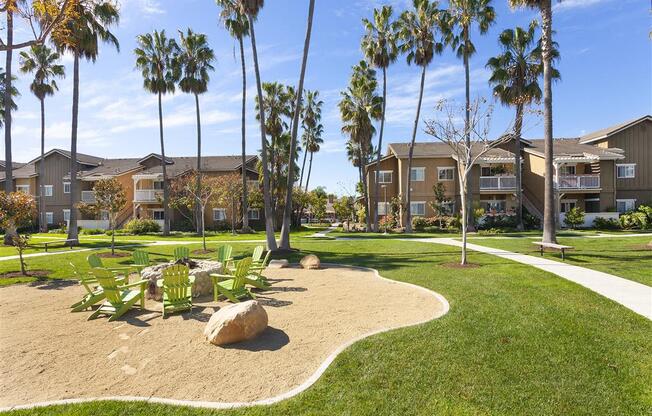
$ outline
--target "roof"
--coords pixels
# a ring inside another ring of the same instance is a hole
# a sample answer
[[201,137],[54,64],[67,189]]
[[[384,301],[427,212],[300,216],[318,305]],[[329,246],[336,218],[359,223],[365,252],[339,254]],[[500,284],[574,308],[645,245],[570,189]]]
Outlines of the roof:
[[[439,142],[422,142],[414,144],[413,158],[425,158],[448,157],[453,157],[454,153],[452,149],[447,143]],[[409,143],[391,143],[389,146],[389,152],[394,154],[398,158],[409,158]],[[514,154],[506,150],[498,148],[492,148],[483,155],[483,158],[513,158]],[[477,155],[484,146],[482,143],[477,142],[472,144],[472,154]]]
[[[607,149],[587,144],[580,143],[578,138],[568,138],[566,139],[554,139],[553,144],[553,151],[555,159],[566,158],[578,158],[604,160],[615,160],[624,158],[622,149],[611,148]],[[530,140],[530,145],[523,148],[523,151],[544,157],[544,139],[537,139],[535,140]]]
[[[95,166],[99,165],[103,159],[99,157],[94,156],[81,153],[77,152],[77,161],[82,164],[88,165]],[[67,158],[70,158],[70,151],[55,148],[51,150],[44,154],[44,158],[54,153],[58,153]],[[27,163],[33,163],[39,160],[41,156],[39,156]]]
[[652,115],[647,115],[631,120],[621,123],[590,133],[579,138],[579,142],[583,144],[593,143],[594,142],[606,138],[623,130],[633,126],[641,122],[646,121],[652,121]]
[[[227,172],[234,171],[240,168],[242,164],[242,156],[203,156],[201,170],[204,172]],[[197,168],[197,157],[165,157],[173,163],[166,166],[168,176],[175,177]],[[162,167],[158,165],[138,173],[143,175],[162,174]],[[249,155],[245,157],[248,164],[250,162],[258,157],[254,155]]]
[[[12,173],[14,179],[21,178],[28,178],[32,177],[36,175],[36,165],[33,163],[27,163],[18,168],[13,170]],[[3,180],[5,178],[4,171],[2,176]]]
[[143,167],[139,163],[140,158],[122,158],[120,159],[103,159],[100,165],[92,169],[79,172],[79,178],[89,178],[107,176],[118,176]]
[[[17,162],[12,162],[13,169],[15,169],[19,168],[24,165],[25,165],[25,163]],[[6,161],[2,160],[0,160],[0,166],[1,168],[5,168],[6,166]]]

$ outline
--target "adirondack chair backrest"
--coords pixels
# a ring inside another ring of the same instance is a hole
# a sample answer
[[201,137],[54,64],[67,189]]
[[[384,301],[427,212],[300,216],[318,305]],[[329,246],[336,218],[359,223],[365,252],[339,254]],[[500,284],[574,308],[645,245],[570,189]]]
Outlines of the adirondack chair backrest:
[[252,263],[251,258],[245,258],[237,262],[236,267],[233,278],[234,280],[233,289],[239,289],[244,287],[245,283],[245,279],[248,274]]
[[93,253],[94,254],[90,254],[87,258],[87,260],[91,268],[104,267],[103,263],[98,255]]
[[268,250],[261,264],[262,267],[266,267],[270,260],[272,252],[270,251],[272,250]]
[[95,277],[102,288],[107,299],[114,307],[119,306],[123,304],[121,295],[122,289],[118,283],[116,278],[111,271],[101,268],[91,268],[91,274]]
[[230,245],[222,245],[217,248],[217,254],[216,252],[217,261],[223,264],[232,257],[232,253],[233,247]]
[[180,301],[186,300],[188,297],[189,291],[188,289],[191,285],[189,278],[189,268],[184,265],[173,265],[163,270],[163,278],[164,280],[163,285],[164,293],[167,294],[168,301],[173,304]]
[[261,260],[264,247],[262,246],[256,246],[252,254],[252,261],[254,262],[258,262]]
[[140,250],[135,250],[133,253],[133,261],[134,265],[143,266],[149,266],[150,263],[148,253],[144,251]]
[[72,262],[69,263],[74,277],[79,280],[80,284],[84,286],[84,287],[88,293],[93,293],[93,288],[91,285],[98,283],[96,279],[92,276],[87,274],[82,274]]
[[188,247],[176,247],[174,250],[174,260],[176,261],[186,259],[190,258],[189,257],[189,251]]

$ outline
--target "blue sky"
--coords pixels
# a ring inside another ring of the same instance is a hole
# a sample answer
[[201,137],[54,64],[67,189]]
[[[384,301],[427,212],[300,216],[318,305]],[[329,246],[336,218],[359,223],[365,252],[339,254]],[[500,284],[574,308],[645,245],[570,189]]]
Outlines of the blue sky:
[[[134,69],[133,51],[137,34],[163,28],[172,35],[187,27],[206,34],[218,58],[208,92],[201,99],[204,143],[203,154],[238,154],[240,150],[240,104],[241,80],[237,46],[218,22],[218,8],[211,0],[121,0],[121,24],[114,30],[121,43],[120,53],[104,47],[96,64],[82,62],[79,151],[103,157],[136,157],[159,151],[156,97],[143,91],[140,73]],[[555,6],[554,24],[562,58],[558,65],[563,80],[554,85],[554,133],[556,137],[572,137],[652,112],[652,66],[649,2],[641,0],[565,0]],[[311,185],[324,185],[330,193],[347,194],[353,190],[357,175],[346,159],[337,104],[340,92],[347,84],[351,66],[361,59],[359,43],[363,31],[360,18],[371,16],[372,8],[392,3],[397,14],[409,4],[404,0],[317,0],[312,41],[305,87],[319,90],[324,101],[323,117],[325,145],[315,157]],[[268,0],[259,17],[256,29],[263,80],[297,84],[308,1],[286,0]],[[416,107],[419,73],[417,68],[407,66],[403,56],[388,72],[388,109],[385,142],[408,141]],[[510,10],[506,0],[494,0],[498,20],[485,36],[473,35],[478,52],[471,60],[472,95],[490,97],[485,61],[499,52],[497,37],[503,29],[526,25],[538,14],[528,10]],[[191,96],[179,93],[166,97],[164,103],[166,152],[176,156],[192,155],[196,152],[194,102]],[[463,67],[452,51],[446,50],[428,69],[423,114],[426,119],[434,115],[433,104],[441,97],[462,100],[464,92]],[[28,92],[29,75],[19,75],[18,87],[22,93],[13,126],[14,160],[26,161],[39,153],[39,102]],[[70,77],[60,82],[60,93],[46,101],[47,147],[69,148],[72,79],[71,57],[63,58]],[[258,131],[251,104],[247,121],[248,153],[256,152],[261,147]],[[503,132],[513,116],[513,110],[496,106],[492,126],[496,134]],[[542,135],[542,122],[533,116],[526,123],[525,137],[536,138]],[[248,97],[253,98],[255,89],[251,64],[248,79]],[[29,35],[20,27],[15,37],[23,39]],[[419,128],[418,140],[430,140]],[[253,61],[247,49],[248,65]]]

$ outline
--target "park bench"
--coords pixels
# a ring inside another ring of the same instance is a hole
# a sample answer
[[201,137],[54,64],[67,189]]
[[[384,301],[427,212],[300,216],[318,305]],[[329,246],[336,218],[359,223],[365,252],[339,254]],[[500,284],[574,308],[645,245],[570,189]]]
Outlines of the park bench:
[[48,247],[51,245],[58,244],[69,245],[71,250],[72,250],[73,246],[79,244],[79,241],[76,239],[67,239],[63,240],[57,240],[40,243],[37,245],[41,245],[44,246],[46,252],[48,251]]
[[548,248],[558,250],[562,253],[561,254],[562,260],[565,260],[565,250],[570,250],[574,248],[571,246],[562,245],[553,243],[537,242],[531,242],[534,244],[538,246],[539,246],[541,256],[543,256],[544,252],[544,248]]

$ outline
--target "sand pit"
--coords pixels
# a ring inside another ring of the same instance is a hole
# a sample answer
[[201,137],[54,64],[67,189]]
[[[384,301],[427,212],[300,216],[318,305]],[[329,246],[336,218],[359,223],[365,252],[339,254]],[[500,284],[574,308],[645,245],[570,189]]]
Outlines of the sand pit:
[[269,327],[255,340],[222,348],[209,344],[201,334],[210,315],[226,303],[215,303],[209,298],[197,298],[192,313],[181,313],[162,320],[160,303],[148,299],[145,311],[131,310],[121,320],[110,323],[104,318],[86,322],[90,312],[70,313],[68,306],[79,299],[83,290],[74,283],[45,283],[39,286],[19,285],[0,288],[0,407],[65,399],[131,396],[214,402],[247,402],[270,398],[287,392],[305,383],[330,355],[344,344],[371,332],[413,324],[438,317],[446,311],[447,305],[431,292],[377,277],[373,271],[339,266],[326,265],[322,270],[280,269],[266,272],[273,285],[271,290],[260,293],[258,297],[269,315]]

